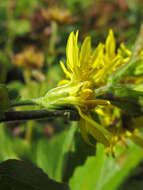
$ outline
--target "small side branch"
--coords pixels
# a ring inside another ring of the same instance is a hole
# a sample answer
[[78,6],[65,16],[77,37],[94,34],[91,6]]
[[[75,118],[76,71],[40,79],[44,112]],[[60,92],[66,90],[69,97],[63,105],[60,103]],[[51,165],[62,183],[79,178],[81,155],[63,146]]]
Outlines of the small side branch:
[[4,118],[0,119],[0,122],[8,122],[17,121],[32,120],[36,120],[49,119],[59,117],[65,117],[67,119],[74,121],[78,121],[79,119],[79,115],[77,111],[75,110],[48,110],[44,109],[42,110],[25,111],[11,111],[5,112],[3,117]]

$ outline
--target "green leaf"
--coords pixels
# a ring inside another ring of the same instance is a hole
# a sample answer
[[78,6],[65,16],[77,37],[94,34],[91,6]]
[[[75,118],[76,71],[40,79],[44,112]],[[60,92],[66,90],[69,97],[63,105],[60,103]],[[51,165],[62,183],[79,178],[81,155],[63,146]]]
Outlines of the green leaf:
[[0,164],[0,189],[5,190],[58,190],[69,190],[68,186],[66,184],[60,183],[57,182],[51,179],[39,168],[38,168],[27,162],[18,160],[13,160],[13,159],[4,162]]
[[73,138],[76,128],[75,126],[71,126],[70,129],[63,132],[53,137],[51,140],[45,139],[40,140],[37,146],[37,165],[43,169],[49,176],[56,180],[61,181],[62,179],[63,172],[66,165],[67,158],[66,153],[70,150]]
[[15,34],[16,35],[21,35],[19,36],[24,35],[27,33],[31,31],[31,25],[29,21],[27,20],[12,20],[10,24],[11,31],[12,30]]
[[95,157],[95,148],[91,146],[88,145],[83,139],[80,132],[77,130],[74,136],[74,140],[72,144],[72,149],[67,153],[68,155],[68,159],[64,173],[63,180],[65,181],[69,181],[70,177],[73,175],[75,168],[79,166],[84,165],[85,161],[86,160],[88,156],[94,155]]
[[66,1],[67,6],[70,10],[71,8],[72,13],[73,12],[81,10],[82,7],[83,11],[85,9],[90,5],[92,1],[91,0],[85,1],[87,0],[69,0],[71,1]]
[[133,168],[137,166],[138,163],[142,160],[143,156],[143,154],[142,149],[134,144],[130,144],[130,148],[124,150],[122,149],[120,154],[116,157],[116,159],[112,157],[107,157],[105,153],[104,154],[104,149],[102,145],[101,144],[97,144],[97,151],[96,156],[93,156],[89,157],[84,165],[76,169],[73,176],[70,180],[69,184],[71,188],[71,190],[94,190],[92,189],[101,190],[116,190],[119,185],[125,180],[130,173]]
[[18,1],[20,0],[15,0],[16,6],[13,12],[14,16],[18,18],[22,15],[23,15],[29,18],[32,14],[33,16],[33,10],[34,12],[36,7],[39,8],[42,3],[41,1],[37,0],[29,0],[31,1],[27,0],[22,0]]
[[17,158],[17,156],[13,150],[12,140],[10,139],[6,131],[5,126],[4,124],[0,124],[0,162],[11,158]]
[[13,81],[11,82],[6,86],[8,87],[8,91],[9,99],[12,101],[17,100],[15,101],[19,100],[20,97],[19,92],[23,87],[23,84],[21,82],[17,81]]
[[31,162],[31,155],[33,152],[31,150],[31,146],[25,139],[15,136],[13,136],[12,140],[11,138],[13,146],[13,151],[17,154],[19,158],[25,160],[30,160]]
[[141,60],[138,65],[137,64],[134,70],[134,75],[139,76],[137,75],[142,75],[143,73],[143,60]]

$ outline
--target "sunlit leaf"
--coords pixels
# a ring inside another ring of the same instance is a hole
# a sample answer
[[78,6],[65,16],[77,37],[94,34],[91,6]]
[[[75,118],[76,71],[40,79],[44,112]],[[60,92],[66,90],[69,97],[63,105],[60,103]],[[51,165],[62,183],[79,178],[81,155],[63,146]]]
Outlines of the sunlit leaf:
[[61,134],[54,136],[51,140],[45,139],[40,140],[37,146],[37,162],[38,166],[42,168],[49,176],[56,180],[60,181],[62,178],[63,172],[66,165],[67,158],[66,153],[70,150],[73,138],[76,128],[77,127],[73,126],[69,129],[69,131],[62,132]]
[[0,162],[5,160],[13,158],[17,158],[17,156],[13,149],[12,140],[11,140],[6,132],[6,129],[4,124],[0,124]]
[[142,160],[143,156],[143,151],[137,146],[133,144],[131,144],[129,149],[125,149],[120,155],[115,158],[111,157],[107,157],[105,153],[104,154],[104,149],[102,145],[101,144],[97,144],[97,151],[96,156],[88,157],[87,161],[86,162],[84,166],[78,167],[75,171],[73,176],[70,180],[69,185],[70,183],[71,190],[94,190],[92,189],[101,190],[116,190],[119,185],[125,180],[130,173],[133,168]]

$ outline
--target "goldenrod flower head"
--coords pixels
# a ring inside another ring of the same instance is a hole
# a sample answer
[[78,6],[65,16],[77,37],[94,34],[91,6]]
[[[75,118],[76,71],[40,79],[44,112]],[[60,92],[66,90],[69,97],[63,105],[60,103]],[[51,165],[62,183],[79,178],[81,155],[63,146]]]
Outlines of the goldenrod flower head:
[[[60,63],[62,68],[66,76],[66,79],[59,82],[59,88],[64,88],[64,92],[68,92],[69,94],[68,100],[65,102],[73,105],[77,108],[80,115],[81,119],[79,123],[82,135],[85,140],[88,144],[92,144],[88,137],[87,131],[98,141],[102,143],[106,146],[108,151],[113,151],[113,146],[117,143],[118,139],[117,133],[113,133],[104,126],[106,125],[101,125],[94,120],[91,113],[97,106],[101,106],[110,105],[110,101],[96,99],[96,94],[95,96],[94,90],[105,85],[108,76],[118,67],[122,64],[124,64],[131,55],[130,51],[126,49],[124,45],[120,46],[122,47],[116,51],[116,43],[113,32],[112,30],[109,30],[109,34],[106,40],[105,44],[101,43],[96,47],[94,51],[92,51],[91,44],[91,39],[88,35],[85,39],[83,43],[79,49],[78,42],[78,30],[76,33],[72,32],[71,33],[68,38],[66,51],[67,59],[66,66],[61,60]],[[121,53],[122,50],[128,55],[124,58]],[[121,133],[121,131],[119,136],[123,136]]]
[[140,118],[128,121],[122,121],[124,120],[120,113],[120,109],[114,106],[107,100],[99,99],[99,95],[101,95],[101,88],[103,93],[109,87],[107,81],[109,75],[113,72],[121,65],[126,63],[130,58],[132,54],[122,43],[119,49],[116,49],[116,43],[113,32],[112,30],[109,30],[109,34],[105,42],[105,44],[101,43],[92,51],[91,44],[91,38],[87,36],[79,49],[78,42],[78,30],[76,33],[72,32],[69,36],[67,43],[66,53],[67,57],[66,66],[61,60],[60,63],[62,68],[66,76],[66,79],[59,82],[58,87],[55,88],[49,91],[45,96],[38,99],[34,100],[34,102],[45,107],[49,109],[65,109],[65,107],[77,109],[81,118],[79,122],[81,133],[84,139],[88,144],[93,145],[93,143],[88,134],[89,134],[100,143],[104,144],[106,153],[112,152],[114,155],[115,145],[122,141],[125,145],[125,140],[127,137],[131,139],[138,144],[143,145],[143,141],[140,137],[136,135],[139,127],[142,122],[143,118]]
[[[109,75],[114,71],[121,65],[127,62],[131,56],[131,52],[122,44],[118,50],[116,50],[116,43],[113,32],[111,29],[107,38],[105,44],[101,43],[92,51],[91,44],[91,38],[87,36],[79,49],[78,42],[78,30],[76,33],[72,32],[69,36],[67,43],[66,53],[67,57],[66,67],[61,60],[60,63],[62,68],[66,76],[66,79],[59,82],[58,87],[51,90],[41,99],[36,101],[46,107],[50,109],[62,109],[68,106],[73,107],[77,109],[81,118],[79,122],[81,133],[84,139],[88,144],[93,145],[93,144],[89,138],[89,134],[95,139],[105,145],[105,149],[107,153],[112,152],[114,154],[115,146],[120,140],[124,143],[126,136],[137,142],[141,144],[141,140],[136,136],[134,135],[136,132],[136,128],[135,126],[128,128],[124,127],[120,118],[120,110],[117,108],[111,105],[109,101],[107,100],[98,99],[97,96],[101,95],[99,88],[105,86]],[[124,57],[122,54],[123,51]]]
[[91,39],[88,35],[85,39],[79,51],[78,42],[78,30],[75,35],[74,32],[71,33],[68,39],[66,51],[67,57],[67,67],[65,67],[64,63],[61,61],[60,63],[62,68],[65,73],[67,78],[69,78],[70,81],[64,81],[67,83],[71,81],[73,82],[80,82],[89,81],[94,87],[98,87],[100,83],[105,83],[105,80],[107,76],[108,75],[114,71],[116,67],[120,64],[122,59],[121,55],[117,54],[116,53],[116,44],[112,29],[110,30],[105,44],[99,43],[99,44],[93,52],[92,53],[91,44]]
[[116,53],[116,43],[113,32],[111,29],[107,38],[105,44],[101,43],[96,47],[94,51],[92,51],[91,44],[91,39],[88,35],[85,39],[79,50],[78,41],[78,30],[75,35],[72,31],[68,38],[66,51],[67,59],[66,67],[65,65],[61,60],[60,62],[61,66],[66,76],[65,80],[60,81],[58,85],[61,86],[65,85],[75,87],[76,91],[71,90],[69,95],[76,97],[77,101],[77,105],[80,105],[80,108],[85,108],[89,110],[99,104],[104,105],[109,104],[109,101],[97,100],[93,91],[96,89],[105,85],[107,77],[120,65],[124,63],[125,59],[121,54],[121,50]]

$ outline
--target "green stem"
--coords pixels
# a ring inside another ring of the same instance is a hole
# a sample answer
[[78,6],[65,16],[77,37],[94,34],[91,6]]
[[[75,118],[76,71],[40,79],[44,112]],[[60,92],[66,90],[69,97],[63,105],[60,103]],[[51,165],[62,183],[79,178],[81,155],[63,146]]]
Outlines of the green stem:
[[29,69],[25,69],[24,72],[24,79],[27,86],[28,84],[28,87],[31,82],[31,71]]
[[[35,121],[31,120],[33,121],[28,121],[27,124],[26,133],[25,131],[26,135],[25,133],[25,138],[28,144],[29,143],[30,145],[32,138],[32,134]],[[31,70],[27,69],[25,69],[24,72],[24,79],[26,84],[28,88],[28,92],[30,96],[31,90]],[[33,101],[29,100],[27,101],[25,101],[21,102],[21,105],[35,105],[35,103]]]
[[49,48],[50,52],[53,54],[55,50],[55,45],[57,34],[57,23],[54,21],[51,22],[52,34],[50,39]]
[[25,111],[11,111],[5,112],[3,117],[1,120],[0,118],[0,122],[11,122],[29,120],[40,120],[59,117],[64,117],[68,119],[69,120],[73,121],[77,121],[81,118],[80,117],[77,111],[75,110],[50,110],[45,109],[41,110]]
[[50,38],[48,52],[49,52],[49,56],[47,57],[49,65],[50,64],[51,64],[55,58],[55,49],[57,34],[58,26],[56,22],[54,21],[51,22],[52,33]]
[[30,120],[29,122],[28,120],[27,127],[27,128],[25,136],[26,141],[30,144],[32,140],[32,135],[35,122],[34,120]]
[[9,28],[8,29],[8,36],[5,48],[5,54],[9,56],[9,53],[12,51],[13,47],[13,43],[15,36],[15,34],[13,30],[10,26],[12,21],[13,21],[13,10],[9,7],[7,7],[7,11],[8,23]]

